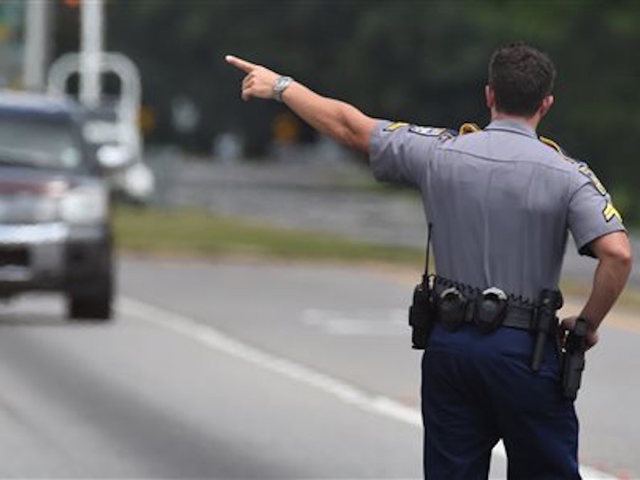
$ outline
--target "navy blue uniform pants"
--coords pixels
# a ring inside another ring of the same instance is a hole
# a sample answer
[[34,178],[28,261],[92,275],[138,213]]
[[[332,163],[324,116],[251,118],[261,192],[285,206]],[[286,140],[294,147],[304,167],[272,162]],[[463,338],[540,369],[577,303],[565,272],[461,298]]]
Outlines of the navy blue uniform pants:
[[471,325],[464,326],[455,332],[448,332],[437,324],[431,335],[422,363],[422,410],[425,428],[424,467],[427,480],[486,479],[488,475],[491,451],[499,439],[503,440],[508,456],[508,479],[580,479],[577,458],[578,440],[578,424],[573,402],[562,397],[559,387],[559,358],[555,342],[547,341],[543,364],[540,371],[535,374],[530,367],[534,337],[527,331],[503,327],[488,335],[481,334]]

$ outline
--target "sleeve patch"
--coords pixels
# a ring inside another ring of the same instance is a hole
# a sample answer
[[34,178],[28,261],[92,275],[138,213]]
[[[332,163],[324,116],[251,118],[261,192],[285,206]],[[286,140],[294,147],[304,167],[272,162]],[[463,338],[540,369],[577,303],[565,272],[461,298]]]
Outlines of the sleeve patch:
[[617,218],[619,222],[622,222],[622,218],[621,215],[611,202],[607,202],[607,203],[602,213],[606,221],[606,222],[610,222],[613,218]]
[[581,163],[578,169],[580,173],[584,175],[589,178],[589,179],[595,187],[598,192],[603,196],[606,196],[608,193],[604,186],[597,177],[593,171],[589,168],[587,164]]
[[395,122],[390,124],[386,127],[384,129],[385,132],[393,132],[401,128],[409,125],[408,123],[404,122]]
[[409,128],[409,132],[419,135],[423,136],[432,137],[437,137],[446,132],[448,130],[444,128],[425,127],[413,125]]

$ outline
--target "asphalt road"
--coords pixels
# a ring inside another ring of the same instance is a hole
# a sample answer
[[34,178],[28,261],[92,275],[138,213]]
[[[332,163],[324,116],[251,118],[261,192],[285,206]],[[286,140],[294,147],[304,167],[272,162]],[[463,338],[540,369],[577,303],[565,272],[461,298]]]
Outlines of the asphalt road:
[[[109,325],[69,323],[62,318],[63,304],[56,298],[27,297],[0,310],[0,477],[275,478],[420,478],[421,437],[417,405],[419,355],[408,348],[404,312],[408,296],[407,282],[379,272],[338,267],[242,265],[125,259],[120,264],[120,295],[117,320]],[[581,461],[620,476],[640,475],[638,416],[640,389],[631,368],[638,363],[638,334],[633,322],[614,322],[603,333],[602,345],[591,354],[584,387],[578,403],[582,421]],[[496,453],[493,478],[504,477],[504,457]]]

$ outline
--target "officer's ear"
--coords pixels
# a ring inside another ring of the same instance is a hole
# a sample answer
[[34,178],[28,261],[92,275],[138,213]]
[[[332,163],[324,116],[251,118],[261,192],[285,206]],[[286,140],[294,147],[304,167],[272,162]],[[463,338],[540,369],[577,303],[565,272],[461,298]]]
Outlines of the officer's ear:
[[495,107],[495,94],[493,89],[488,85],[486,85],[485,88],[486,103],[488,108],[491,110]]
[[552,95],[547,95],[542,101],[540,106],[539,111],[540,118],[544,117],[550,109],[552,106],[554,102],[554,96]]

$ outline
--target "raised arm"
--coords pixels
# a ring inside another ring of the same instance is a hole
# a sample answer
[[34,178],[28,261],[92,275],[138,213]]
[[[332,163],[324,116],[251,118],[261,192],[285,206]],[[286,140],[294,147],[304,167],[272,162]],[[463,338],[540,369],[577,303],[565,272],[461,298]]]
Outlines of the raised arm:
[[[377,120],[367,116],[350,104],[318,95],[300,83],[293,81],[284,91],[282,95],[282,101],[295,113],[313,128],[342,144],[365,153],[369,153],[369,141]],[[242,97],[246,102],[252,98],[275,99],[274,87],[280,75],[266,68],[232,56],[227,56],[224,60],[247,74],[242,83]]]

